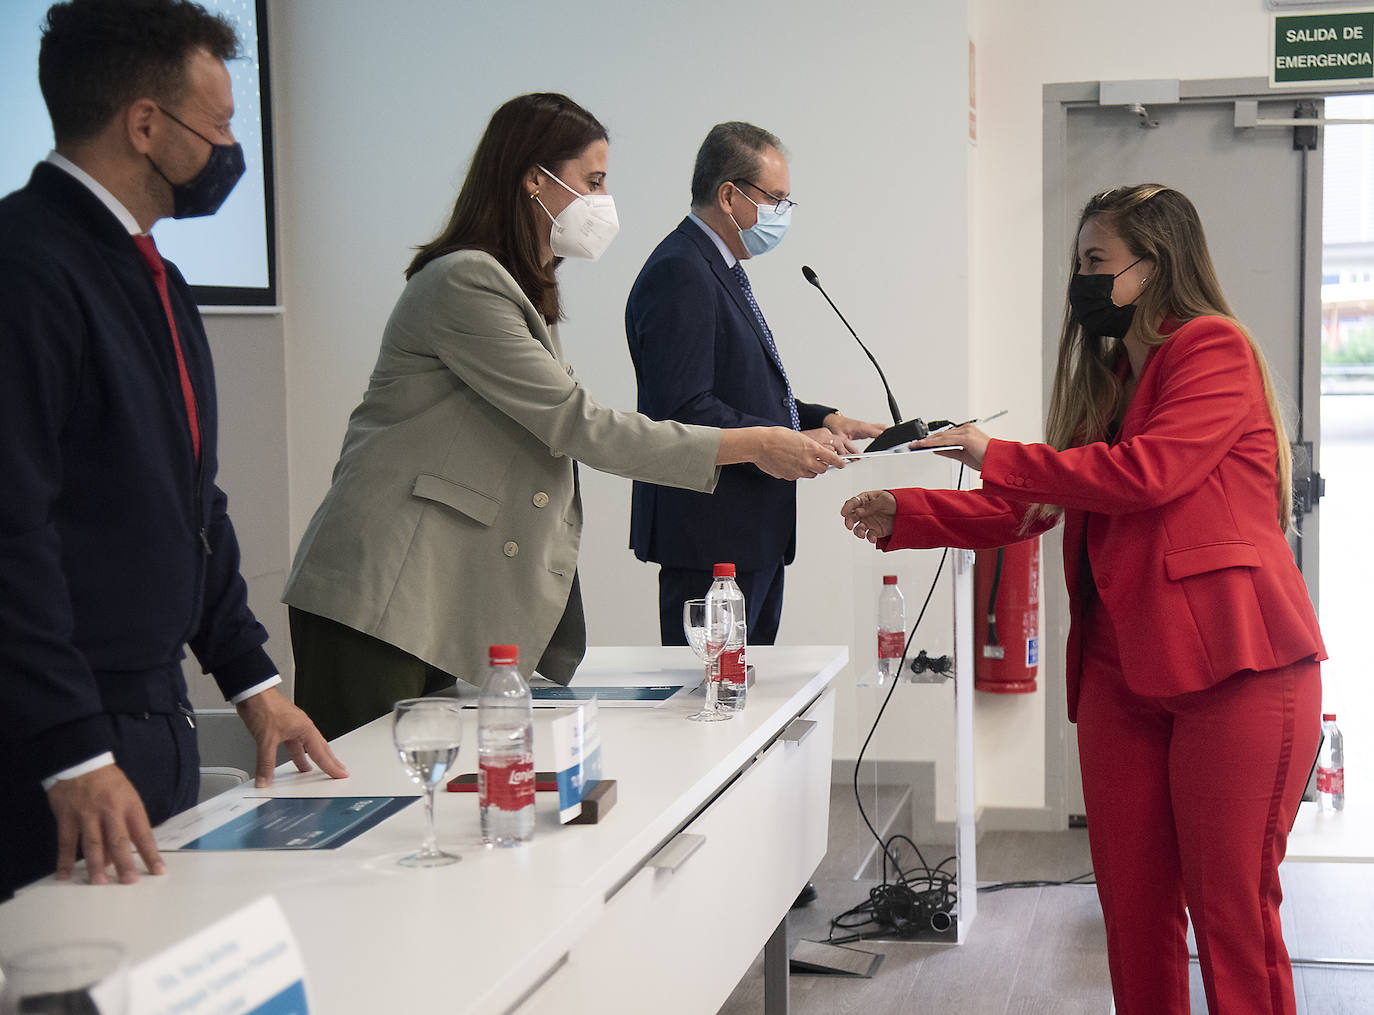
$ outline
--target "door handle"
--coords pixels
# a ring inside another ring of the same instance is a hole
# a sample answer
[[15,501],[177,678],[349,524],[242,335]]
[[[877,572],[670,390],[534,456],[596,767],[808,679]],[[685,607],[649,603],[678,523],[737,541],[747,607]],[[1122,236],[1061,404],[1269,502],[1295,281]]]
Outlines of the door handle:
[[814,730],[819,725],[818,721],[796,718],[785,728],[781,735],[782,740],[800,745]]
[[702,834],[683,833],[678,835],[646,862],[646,867],[673,873],[707,842],[707,838]]

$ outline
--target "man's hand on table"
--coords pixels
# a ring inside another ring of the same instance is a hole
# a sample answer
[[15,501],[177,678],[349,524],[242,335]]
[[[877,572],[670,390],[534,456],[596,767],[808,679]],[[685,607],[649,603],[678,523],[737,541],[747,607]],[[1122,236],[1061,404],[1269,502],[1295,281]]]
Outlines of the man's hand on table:
[[348,777],[347,770],[334,754],[326,741],[306,714],[283,696],[274,686],[238,703],[236,707],[257,745],[257,758],[254,787],[261,788],[271,785],[276,765],[277,746],[284,744],[297,769],[303,773],[311,770],[311,759],[329,776],[336,779]]
[[57,878],[64,881],[72,878],[78,847],[86,860],[90,884],[103,885],[109,882],[107,867],[113,863],[119,884],[133,884],[139,879],[133,854],[136,849],[149,874],[160,875],[165,872],[142,801],[136,790],[116,764],[110,764],[76,777],[57,781],[47,793],[56,820],[58,840]]

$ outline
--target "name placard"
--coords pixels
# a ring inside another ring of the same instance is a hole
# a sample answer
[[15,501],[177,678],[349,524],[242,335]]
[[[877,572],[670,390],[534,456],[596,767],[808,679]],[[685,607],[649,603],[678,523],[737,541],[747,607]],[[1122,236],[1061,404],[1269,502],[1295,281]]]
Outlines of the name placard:
[[598,701],[593,699],[572,709],[562,710],[551,721],[551,740],[559,797],[560,822],[567,823],[581,816],[584,798],[592,785],[601,778],[601,750],[599,727]]
[[129,974],[130,1011],[145,1015],[309,1015],[304,965],[293,934],[276,899],[266,896],[134,967]]

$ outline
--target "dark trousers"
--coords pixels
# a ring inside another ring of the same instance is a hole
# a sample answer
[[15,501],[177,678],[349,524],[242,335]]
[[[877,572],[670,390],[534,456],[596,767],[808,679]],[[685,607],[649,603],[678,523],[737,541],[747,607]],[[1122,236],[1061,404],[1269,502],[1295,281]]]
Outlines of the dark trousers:
[[[745,598],[748,624],[747,641],[749,645],[771,645],[775,643],[781,616],[785,566],[780,559],[775,565],[757,570],[737,572],[736,580]],[[699,570],[661,566],[659,578],[659,600],[661,641],[663,645],[687,645],[682,615],[684,601],[692,599],[704,598],[714,579],[712,569]]]
[[397,700],[430,695],[453,685],[456,678],[393,645],[335,621],[291,607],[288,613],[295,669],[294,703],[308,714],[324,737],[331,740],[391,712]]
[[1266,672],[1240,672],[1203,691],[1166,698],[1140,698],[1125,686],[1111,622],[1097,604],[1088,615],[1078,720],[1078,737],[1091,851],[1106,927],[1109,964],[1117,1015],[1189,1015],[1189,968],[1185,908],[1193,923],[1209,1011],[1291,1015],[1295,1010],[1291,968],[1281,932],[1279,866],[1319,740],[1320,666],[1309,660]]
[[[155,826],[196,803],[199,783],[199,759],[193,715],[183,696],[170,712],[107,713],[113,735],[115,760],[142,798],[150,823]],[[6,742],[0,741],[0,842],[0,902],[9,897],[16,889],[56,870],[56,824],[40,779],[52,774],[32,771],[31,760]]]

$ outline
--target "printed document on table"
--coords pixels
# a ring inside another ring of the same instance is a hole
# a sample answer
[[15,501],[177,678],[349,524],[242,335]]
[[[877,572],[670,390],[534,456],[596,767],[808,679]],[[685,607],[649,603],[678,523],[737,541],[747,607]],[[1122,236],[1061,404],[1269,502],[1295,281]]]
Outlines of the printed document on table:
[[681,684],[636,686],[564,686],[540,682],[531,685],[531,693],[534,706],[540,707],[552,705],[565,706],[572,703],[596,701],[601,707],[657,707],[680,693],[683,689]]
[[159,850],[289,850],[332,849],[344,844],[420,798],[384,796],[311,798],[297,797],[250,797],[229,793],[167,820],[154,831]]
[[596,698],[601,707],[658,707],[689,692],[703,680],[704,670],[698,662],[689,666],[675,667],[636,668],[615,666],[600,668],[580,666],[567,687],[549,681],[537,674],[529,681],[535,706],[562,705]]

